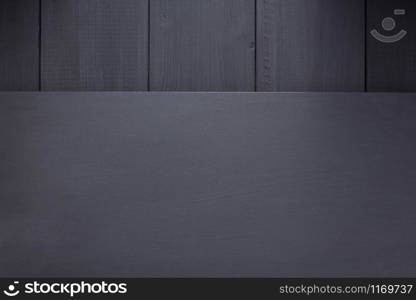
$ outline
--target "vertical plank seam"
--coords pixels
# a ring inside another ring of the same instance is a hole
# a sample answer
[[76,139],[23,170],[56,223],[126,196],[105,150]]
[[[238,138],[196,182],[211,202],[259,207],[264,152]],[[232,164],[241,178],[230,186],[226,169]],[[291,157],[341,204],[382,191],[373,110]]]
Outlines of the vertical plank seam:
[[367,27],[368,19],[367,13],[368,7],[367,0],[364,0],[364,92],[368,92],[368,48],[367,50],[368,44],[367,31],[368,25]]
[[147,6],[148,13],[147,11],[148,15],[147,26],[148,26],[147,31],[147,91],[150,91],[150,70],[151,48],[150,44],[151,34],[151,27],[150,29],[151,23],[151,19],[150,21],[151,15],[151,9],[150,11],[151,0],[148,0],[148,8]]
[[42,0],[39,0],[38,10],[39,8],[38,15],[38,90],[41,91],[42,89]]
[[257,1],[259,0],[254,0],[254,44],[255,42],[254,49],[254,90],[256,93],[258,89],[257,86],[257,58],[258,60],[257,53],[257,30],[257,19],[258,21],[257,14]]

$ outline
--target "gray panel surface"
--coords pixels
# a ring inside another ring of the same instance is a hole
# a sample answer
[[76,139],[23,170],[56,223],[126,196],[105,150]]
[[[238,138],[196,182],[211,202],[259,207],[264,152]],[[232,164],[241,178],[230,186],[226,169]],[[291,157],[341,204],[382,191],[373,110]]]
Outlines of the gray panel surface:
[[364,0],[258,0],[257,19],[257,88],[261,91],[364,91],[365,81],[365,39],[364,28],[365,4]]
[[166,90],[175,91],[179,90],[194,91],[253,91],[255,86],[255,0],[152,0],[150,6],[151,35],[150,40],[150,90]]
[[10,90],[15,91],[34,91],[39,89],[39,67],[38,63],[39,59],[39,1],[35,0],[28,1],[26,0],[0,0],[0,91]]
[[147,90],[148,66],[147,58],[148,40],[148,0],[123,0],[119,1],[107,0],[43,0],[42,5],[42,90],[71,90],[75,91],[88,90],[102,91],[125,90]]
[[416,96],[411,94],[396,95],[370,94],[152,93],[0,93],[0,276],[264,276],[363,277],[416,276],[416,217]]
[[[416,91],[416,61],[415,57],[416,49],[416,2],[412,0],[369,0],[367,8],[368,23],[367,28],[368,39],[367,62],[368,73],[367,78],[368,91],[385,92],[405,92]],[[407,35],[402,39],[394,43],[383,43],[375,39],[371,34],[371,30],[376,30],[381,34],[388,36],[392,36],[397,34],[402,30],[407,31]],[[396,27],[393,29],[386,27],[391,30],[385,30],[382,25],[383,18],[394,18]],[[394,15],[394,9],[405,9],[406,15]]]

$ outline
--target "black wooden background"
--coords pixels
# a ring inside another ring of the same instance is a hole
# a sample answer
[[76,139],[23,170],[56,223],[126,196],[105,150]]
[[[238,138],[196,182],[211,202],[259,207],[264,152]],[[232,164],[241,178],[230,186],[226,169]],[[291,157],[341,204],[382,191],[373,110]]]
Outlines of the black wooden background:
[[129,91],[374,91],[416,91],[416,62],[413,58],[415,35],[410,28],[407,40],[395,45],[384,45],[372,39],[368,32],[373,28],[380,28],[382,17],[391,16],[394,8],[407,8],[407,15],[398,19],[398,26],[410,27],[416,6],[413,0],[181,0],[1,0],[0,4],[0,90],[12,90]]

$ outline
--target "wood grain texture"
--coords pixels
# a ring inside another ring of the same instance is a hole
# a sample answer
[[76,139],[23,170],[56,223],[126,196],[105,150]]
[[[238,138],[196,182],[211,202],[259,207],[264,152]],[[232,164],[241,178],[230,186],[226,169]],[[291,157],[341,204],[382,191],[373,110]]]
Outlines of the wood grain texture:
[[416,229],[416,96],[410,94],[396,95],[341,93],[331,94],[209,93],[0,93],[0,198],[2,202],[0,213],[0,277],[69,277],[174,276],[295,277],[415,277]]
[[[415,56],[416,48],[416,5],[415,1],[409,0],[386,0],[382,1],[372,0],[368,0],[367,12],[368,20],[367,31],[368,37],[367,64],[367,83],[368,91],[373,92],[412,92],[416,91],[416,60]],[[382,34],[389,36],[396,34],[402,29],[407,31],[405,38],[396,43],[382,43],[372,37],[370,33],[374,28]],[[384,17],[390,17],[395,19],[396,23],[396,28],[389,32],[383,29],[381,24]],[[394,9],[406,9],[406,15],[394,16]]]
[[30,1],[22,0],[2,0],[0,3],[0,90],[29,91],[34,91],[39,89],[39,42],[39,0]]
[[76,91],[87,90],[147,90],[148,64],[147,58],[148,40],[148,0],[43,0],[42,8],[42,90],[72,90]]
[[255,82],[255,0],[249,0],[152,0],[150,5],[151,25],[150,86],[151,90],[222,91],[254,91]]
[[364,91],[365,81],[365,35],[363,31],[365,27],[364,21],[365,9],[364,0],[258,0],[257,19],[257,86],[259,91]]

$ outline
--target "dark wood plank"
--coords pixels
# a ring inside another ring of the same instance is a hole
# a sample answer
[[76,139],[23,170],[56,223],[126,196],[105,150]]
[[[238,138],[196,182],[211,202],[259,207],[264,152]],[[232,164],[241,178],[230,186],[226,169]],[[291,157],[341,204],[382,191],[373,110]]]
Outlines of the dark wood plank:
[[364,0],[258,0],[257,18],[258,22],[257,54],[257,86],[259,91],[364,91],[365,81],[365,49],[364,20],[365,10]]
[[416,225],[416,96],[411,94],[395,95],[340,93],[335,94],[213,93],[25,93],[21,94],[3,93],[0,97],[0,198],[2,202],[0,213],[0,277],[36,276],[94,276],[98,277],[143,276],[165,276],[380,277],[416,277],[414,229]]
[[0,90],[28,91],[33,91],[38,90],[39,86],[39,10],[39,0],[30,1],[22,0],[2,0],[0,3]]
[[183,90],[206,91],[253,91],[255,84],[255,0],[250,0],[151,0],[151,38],[150,42],[151,50],[150,83],[151,90]]
[[[367,30],[368,48],[367,54],[368,70],[367,77],[368,91],[379,92],[412,92],[416,91],[416,61],[415,57],[416,49],[416,2],[411,0],[385,0],[381,1],[373,0],[368,0],[367,12],[368,20]],[[378,40],[370,33],[375,30],[386,36],[393,36],[400,33],[401,29],[407,32],[403,39],[394,43],[385,43]],[[386,18],[391,18],[395,20],[395,29],[389,28],[386,22],[387,30],[383,28],[382,22]],[[405,9],[405,15],[394,15],[394,9]]]
[[148,0],[124,0],[120,1],[106,0],[43,0],[42,8],[42,90],[147,90],[148,66],[147,58],[148,40]]

